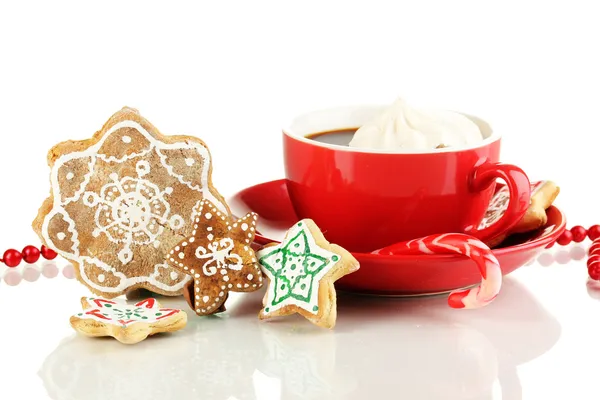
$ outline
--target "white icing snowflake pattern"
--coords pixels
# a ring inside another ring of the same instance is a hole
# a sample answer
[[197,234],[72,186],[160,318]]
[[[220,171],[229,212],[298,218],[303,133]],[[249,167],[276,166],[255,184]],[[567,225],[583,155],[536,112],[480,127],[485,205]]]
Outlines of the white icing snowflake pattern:
[[141,245],[147,245],[154,242],[164,229],[162,225],[168,223],[171,228],[178,229],[185,223],[180,215],[174,215],[169,218],[170,206],[165,197],[173,192],[173,188],[167,187],[161,191],[158,186],[146,180],[139,179],[150,172],[150,167],[146,161],[139,161],[136,167],[138,178],[126,177],[120,180],[115,172],[110,175],[111,183],[105,185],[101,190],[99,195],[93,192],[84,192],[83,197],[84,204],[90,207],[96,207],[95,219],[96,229],[91,233],[95,238],[104,233],[112,243],[122,243],[124,246],[117,256],[124,265],[131,261],[133,253],[131,248],[132,244]]
[[[79,279],[96,293],[108,298],[117,296],[133,286],[140,287],[166,294],[179,294],[191,277],[179,274],[165,263],[165,255],[180,238],[191,233],[194,219],[194,207],[203,199],[208,199],[226,216],[230,211],[214,188],[209,187],[211,158],[208,149],[199,141],[187,139],[169,142],[135,110],[126,108],[114,115],[99,134],[99,140],[82,150],[64,153],[52,164],[51,175],[52,197],[46,201],[50,204],[47,214],[39,216],[40,235],[47,244],[65,258],[77,264]],[[116,247],[116,251],[104,251]],[[98,248],[100,242],[105,246]]]

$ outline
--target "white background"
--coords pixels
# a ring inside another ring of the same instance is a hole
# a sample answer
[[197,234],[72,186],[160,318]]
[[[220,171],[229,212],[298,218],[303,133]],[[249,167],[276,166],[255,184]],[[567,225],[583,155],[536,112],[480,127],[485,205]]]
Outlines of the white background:
[[194,134],[207,142],[214,156],[214,183],[225,196],[256,182],[283,177],[279,130],[289,116],[308,109],[358,103],[389,103],[400,95],[415,104],[437,106],[476,114],[490,121],[503,135],[503,161],[520,165],[534,179],[554,179],[563,189],[556,204],[570,204],[566,211],[572,225],[600,223],[593,185],[600,146],[598,113],[600,109],[600,23],[592,2],[484,2],[480,1],[342,2],[283,1],[199,2],[104,1],[99,3],[18,1],[0,4],[0,161],[2,200],[0,242],[3,247],[21,247],[26,241],[36,242],[29,225],[48,190],[47,150],[62,140],[87,138],[102,126],[111,114],[126,105],[137,108],[165,134]]
[[[600,223],[596,183],[600,137],[600,20],[594,2],[543,2],[429,1],[391,2],[255,1],[234,2],[124,1],[80,2],[41,1],[7,1],[0,3],[0,137],[1,249],[39,243],[29,226],[49,190],[46,151],[63,140],[89,138],[116,111],[126,105],[136,108],[165,134],[192,134],[204,139],[213,153],[215,186],[226,196],[252,184],[283,176],[280,129],[290,115],[309,109],[359,103],[391,103],[398,95],[415,104],[453,109],[484,117],[504,136],[502,161],[522,166],[533,180],[552,179],[563,189],[556,204],[566,213],[570,225]],[[576,317],[543,286],[538,294],[564,318]],[[536,378],[524,392],[543,384],[549,371],[537,363]],[[559,347],[552,360],[557,364],[571,353]]]

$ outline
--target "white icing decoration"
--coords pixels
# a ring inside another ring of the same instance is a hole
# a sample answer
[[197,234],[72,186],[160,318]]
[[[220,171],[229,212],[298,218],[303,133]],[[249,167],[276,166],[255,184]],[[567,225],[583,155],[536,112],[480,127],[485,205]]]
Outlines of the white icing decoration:
[[66,234],[63,232],[58,232],[56,236],[59,239],[57,240],[61,240],[61,241],[65,239],[66,238]]
[[[155,224],[150,224],[145,215],[135,214],[135,209],[139,210],[139,205],[133,207],[134,215],[129,219],[133,227],[115,226],[110,231],[108,219],[114,215],[108,205],[114,205],[116,197],[107,203],[108,189],[103,196],[86,190],[97,165],[97,160],[112,164],[121,164],[129,160],[151,156],[153,150],[160,158],[161,163],[154,167],[165,169],[168,174],[193,191],[198,193],[198,197],[206,198],[215,204],[222,212],[227,213],[227,206],[210,192],[208,177],[210,162],[210,155],[206,147],[194,142],[163,143],[152,136],[137,122],[126,120],[113,125],[96,144],[82,151],[65,154],[58,158],[52,167],[50,176],[53,199],[53,207],[42,223],[42,238],[63,257],[78,264],[82,280],[89,286],[100,291],[112,293],[120,292],[131,286],[142,283],[148,283],[161,290],[170,291],[180,290],[190,277],[171,285],[167,285],[157,280],[158,276],[157,269],[166,266],[158,263],[153,274],[146,276],[127,277],[122,273],[115,270],[102,261],[102,255],[96,255],[80,254],[77,225],[65,210],[65,206],[84,197],[82,203],[89,207],[97,207],[95,236],[105,235],[123,246],[118,254],[119,260],[126,263],[133,258],[137,246],[151,245],[160,248],[160,236],[163,230],[162,224],[167,223],[172,227],[184,227],[186,223],[181,216],[173,216],[170,221],[165,219],[168,213],[154,211],[157,205],[153,204],[151,214],[162,216]],[[100,154],[99,151],[110,136],[121,128],[133,128],[148,141],[149,145],[140,151],[119,157],[108,154]],[[203,163],[200,173],[200,185],[193,185],[181,176],[173,172],[173,167],[167,164],[166,157],[160,150],[180,150],[195,150]],[[58,177],[59,170],[71,160],[86,159],[87,169],[79,188],[71,197],[63,199]],[[122,176],[104,186],[113,185],[110,192],[121,195],[119,188],[127,193],[136,192],[138,182],[148,183],[148,187],[157,186],[153,183],[141,178],[148,175],[150,166],[149,162],[143,159],[136,164],[137,178]],[[61,214],[68,225],[68,235],[73,244],[70,250],[62,249],[56,245],[48,230],[50,220],[57,214]],[[97,284],[87,276],[84,270],[85,263],[95,265],[112,273],[120,282],[114,287],[104,287]],[[148,199],[148,192],[141,191],[135,200]],[[172,193],[173,188],[164,188],[161,192],[163,200],[166,194]],[[126,220],[121,212],[119,222]],[[121,170],[116,166],[115,171]],[[141,225],[145,229],[138,229]]]
[[[85,190],[86,185],[88,184],[93,173],[94,166],[96,161],[95,157],[91,157],[84,155],[77,157],[75,156],[71,157],[71,153],[62,156],[56,161],[52,168],[50,176],[52,193],[54,198],[54,206],[65,206],[70,203],[78,200],[80,196]],[[84,175],[84,179],[80,184],[79,189],[74,192],[72,196],[62,199],[62,194],[59,188],[59,182],[58,178],[60,167],[61,167],[73,159],[88,158],[91,160],[87,163],[88,170]]]
[[151,168],[149,162],[142,160],[143,161],[139,161],[136,165],[136,171],[139,177],[142,177],[146,175],[150,172]]
[[[140,177],[140,171],[147,171],[143,168],[137,168],[138,178],[125,177],[120,180],[116,172],[109,175],[113,182],[108,183],[101,188],[99,196],[92,192],[84,193],[84,199],[94,197],[95,201],[91,203],[93,207],[97,207],[94,218],[96,226],[93,235],[97,237],[104,233],[111,242],[124,245],[117,255],[122,264],[128,264],[133,258],[133,252],[131,248],[133,244],[144,245],[153,243],[163,231],[164,227],[160,226],[156,229],[156,222],[165,223],[170,212],[170,205],[166,198],[166,191],[160,191],[158,186]],[[152,207],[153,204],[160,204],[160,212]]]
[[72,180],[74,177],[74,173],[72,172],[68,172],[65,177],[68,180]]
[[228,272],[223,268],[229,268],[233,270],[239,270],[243,267],[242,258],[238,255],[231,252],[234,246],[233,240],[229,238],[224,238],[222,239],[211,243],[207,246],[208,250],[202,246],[197,246],[195,253],[196,258],[202,260],[206,260],[202,267],[203,273],[207,276],[213,276],[220,268],[222,274],[226,274]]
[[[194,191],[200,191],[203,193],[203,197],[207,199],[217,207],[223,213],[228,214],[226,206],[209,191],[208,182],[208,176],[209,168],[205,167],[210,164],[210,155],[206,147],[205,147],[193,142],[188,143],[162,144],[160,147],[156,146],[156,151],[160,158],[163,165],[167,170],[171,176],[177,178],[180,183],[184,184]],[[204,168],[202,168],[201,177],[201,187],[197,185],[192,185],[191,182],[187,182],[182,176],[175,173],[172,166],[168,165],[166,162],[167,157],[159,150],[165,150],[168,149],[195,149],[202,159]]]
[[104,274],[100,274],[97,276],[98,282],[103,283],[105,280],[105,276]]
[[195,163],[195,160],[192,158],[187,158],[186,157],[185,162],[188,167],[192,167]]
[[127,144],[131,143],[132,140],[130,136],[125,135],[121,138],[123,142]]
[[[70,217],[65,210],[61,207],[55,207],[44,219],[42,226],[42,232],[45,240],[53,245],[52,247],[57,251],[57,253],[62,255],[67,254],[71,254],[76,257],[79,256],[79,246],[78,233],[75,227],[75,223]],[[54,243],[54,240],[49,236],[48,231],[48,226],[50,222],[54,217],[55,216],[61,214],[63,221],[67,222],[68,226],[67,230],[70,235],[70,238],[73,243],[71,247],[71,253],[67,253]]]

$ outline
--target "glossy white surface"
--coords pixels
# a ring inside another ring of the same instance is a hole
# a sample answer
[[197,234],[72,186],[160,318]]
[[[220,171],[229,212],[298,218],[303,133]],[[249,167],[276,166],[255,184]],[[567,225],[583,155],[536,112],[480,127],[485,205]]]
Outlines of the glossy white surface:
[[[64,400],[107,399],[364,399],[368,398],[445,399],[509,399],[598,398],[596,369],[585,366],[600,356],[597,339],[600,335],[600,292],[587,285],[584,262],[569,259],[582,257],[584,249],[578,246],[551,250],[505,279],[501,295],[489,307],[478,310],[453,310],[446,306],[445,296],[409,299],[379,298],[339,294],[338,323],[334,331],[321,330],[298,316],[261,322],[256,317],[263,293],[232,295],[228,302],[228,311],[218,316],[198,318],[191,313],[187,328],[177,333],[151,338],[137,345],[127,346],[110,339],[93,339],[77,336],[68,325],[69,316],[79,309],[79,297],[89,294],[83,286],[63,275],[64,262],[56,262],[60,273],[53,279],[37,273],[42,269],[46,274],[56,272],[52,263],[25,270],[21,267],[8,273],[0,284],[0,309],[2,313],[0,380],[2,399],[24,398]],[[188,309],[183,299],[163,299],[163,303]],[[26,278],[15,286],[16,276]]]

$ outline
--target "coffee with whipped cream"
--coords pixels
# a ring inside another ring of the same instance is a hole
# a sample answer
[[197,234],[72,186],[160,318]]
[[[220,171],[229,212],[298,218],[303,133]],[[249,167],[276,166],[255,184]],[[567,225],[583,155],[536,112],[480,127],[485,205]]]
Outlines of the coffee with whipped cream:
[[469,147],[477,144],[483,140],[483,136],[477,124],[463,114],[444,110],[419,109],[409,106],[403,99],[398,99],[379,115],[364,124],[357,130],[348,144],[351,147],[366,149],[388,150],[390,151],[439,149],[444,148],[460,148]]
[[307,136],[308,138],[322,143],[341,146],[348,146],[358,128],[348,129],[330,131],[317,133]]

